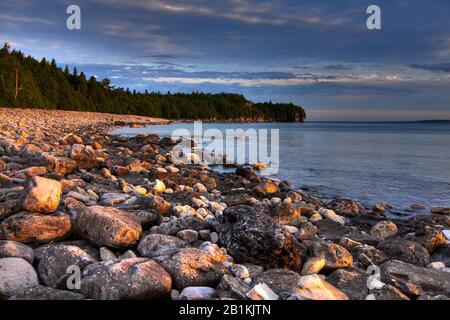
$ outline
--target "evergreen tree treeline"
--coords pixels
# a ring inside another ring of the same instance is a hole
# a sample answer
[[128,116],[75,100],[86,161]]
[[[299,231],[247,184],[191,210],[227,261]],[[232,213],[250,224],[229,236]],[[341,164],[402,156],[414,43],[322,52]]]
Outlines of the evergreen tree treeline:
[[275,103],[254,103],[247,101],[243,95],[226,93],[214,94],[197,93],[185,94],[181,93],[173,94],[164,94],[146,91],[143,93],[121,88],[114,88],[110,86],[110,81],[106,79],[99,81],[92,75],[88,80],[83,72],[79,72],[75,67],[71,73],[67,65],[64,70],[58,67],[55,60],[48,61],[44,58],[40,62],[30,56],[25,56],[21,51],[11,50],[6,43],[0,51],[0,106],[7,107],[22,107],[99,112],[121,114],[129,114],[176,119],[233,120],[258,120],[291,122],[304,121],[306,117],[304,109],[291,103],[287,104]]

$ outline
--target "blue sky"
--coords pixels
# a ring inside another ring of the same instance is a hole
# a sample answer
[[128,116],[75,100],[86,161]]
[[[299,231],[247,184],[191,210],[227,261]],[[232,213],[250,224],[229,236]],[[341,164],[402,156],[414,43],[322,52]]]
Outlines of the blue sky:
[[[393,120],[450,119],[450,4],[448,0],[397,0],[341,0],[307,1],[295,0],[141,0],[41,1],[25,0],[5,1],[0,2],[0,40],[10,42],[12,46],[36,57],[56,58],[59,64],[68,64],[99,78],[109,77],[114,85],[138,90],[182,92],[200,91],[207,92],[238,92],[255,101],[293,102],[305,107],[310,120]],[[82,13],[82,30],[69,32],[66,27],[66,8],[71,4],[80,5]],[[382,30],[372,32],[366,28],[366,8],[372,4],[380,5],[382,12]]]

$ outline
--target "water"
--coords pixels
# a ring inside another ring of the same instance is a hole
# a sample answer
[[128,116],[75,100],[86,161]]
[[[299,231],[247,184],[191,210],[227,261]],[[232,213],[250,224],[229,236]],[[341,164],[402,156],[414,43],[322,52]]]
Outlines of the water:
[[[251,128],[280,129],[280,168],[276,177],[289,180],[296,188],[303,189],[307,188],[328,197],[338,197],[355,199],[366,205],[377,203],[390,203],[398,209],[404,209],[415,203],[423,203],[429,206],[450,206],[450,124],[426,123],[278,123],[247,124],[203,123],[203,129],[216,128],[222,130],[240,128],[245,130]],[[131,135],[144,132],[170,136],[175,128],[186,128],[192,130],[194,124],[172,124],[165,126],[156,126],[135,129],[127,128],[118,129],[115,133]]]

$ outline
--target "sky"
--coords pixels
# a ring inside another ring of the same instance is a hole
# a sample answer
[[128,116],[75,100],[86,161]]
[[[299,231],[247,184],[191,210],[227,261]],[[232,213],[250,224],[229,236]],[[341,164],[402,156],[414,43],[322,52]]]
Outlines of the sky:
[[[0,1],[0,41],[9,42],[11,46],[37,58],[55,58],[61,66],[67,64],[99,79],[110,78],[113,85],[142,91],[179,92],[240,92],[253,101],[293,102],[304,107],[309,120],[348,121],[450,119],[450,2],[446,0],[425,1],[421,0],[221,0],[50,0],[44,1],[26,0]],[[81,30],[68,30],[66,26],[67,6],[77,4],[81,9]],[[381,8],[381,30],[369,30],[366,25],[368,6],[374,4]]]

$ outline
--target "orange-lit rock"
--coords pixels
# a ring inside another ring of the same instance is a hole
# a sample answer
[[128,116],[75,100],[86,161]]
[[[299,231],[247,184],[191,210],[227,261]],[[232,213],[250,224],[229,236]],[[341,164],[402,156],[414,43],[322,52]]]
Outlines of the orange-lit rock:
[[27,181],[22,198],[22,207],[26,210],[31,212],[35,212],[50,213],[55,212],[58,207],[62,191],[62,187],[60,182],[54,180],[36,176]]
[[72,227],[70,217],[67,215],[44,215],[28,213],[20,213],[12,216],[3,221],[0,227],[0,235],[2,239],[11,240],[26,243],[45,243],[66,238],[71,233]]

